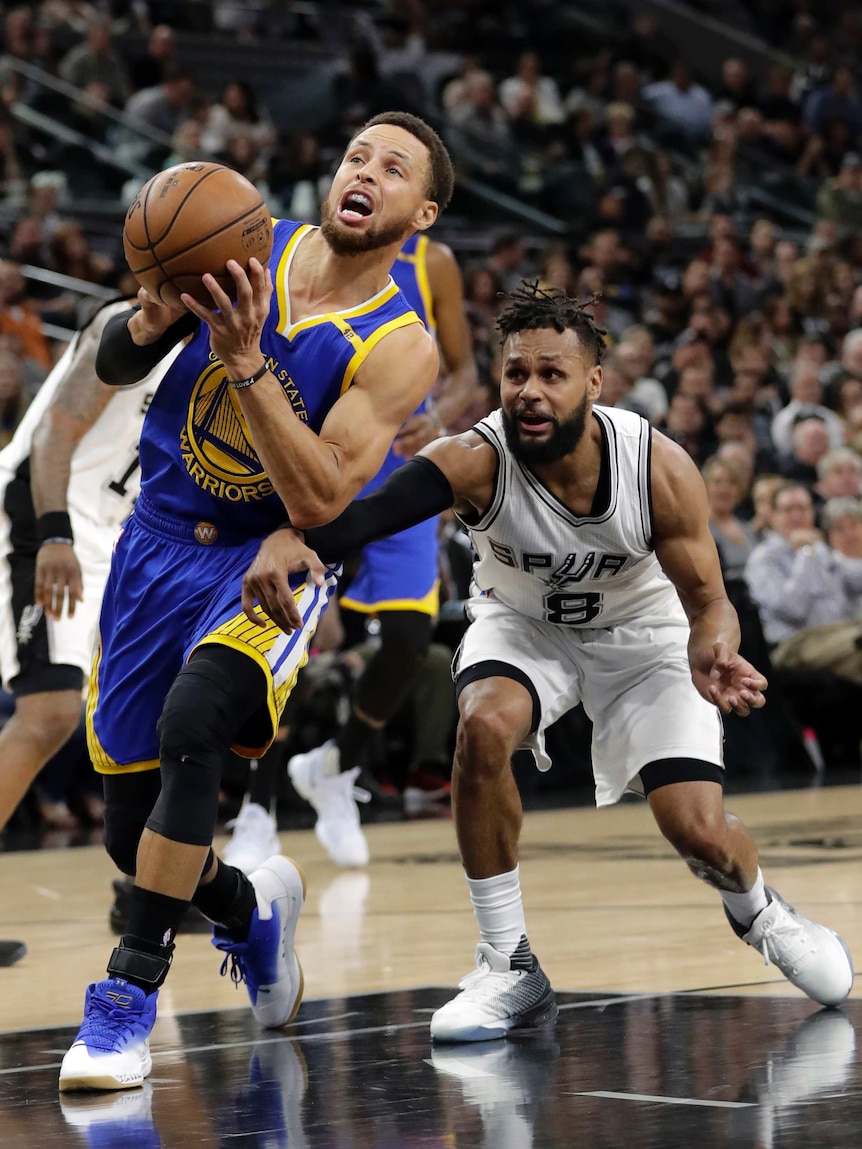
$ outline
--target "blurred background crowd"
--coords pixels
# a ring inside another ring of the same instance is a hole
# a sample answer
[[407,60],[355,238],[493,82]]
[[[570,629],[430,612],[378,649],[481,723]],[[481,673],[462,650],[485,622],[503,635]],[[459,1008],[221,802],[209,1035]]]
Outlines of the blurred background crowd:
[[[193,158],[215,159],[239,170],[260,187],[274,214],[316,223],[331,169],[357,126],[380,110],[403,107],[437,126],[451,150],[459,176],[455,200],[434,232],[458,257],[482,391],[460,430],[496,406],[499,296],[526,276],[588,299],[608,339],[602,402],[635,410],[683,446],[703,470],[726,583],[743,622],[743,649],[771,678],[770,705],[746,724],[727,722],[728,764],[753,785],[774,785],[859,764],[862,665],[862,7],[846,0],[583,0],[577,5],[549,0],[194,0],[45,0],[4,8],[0,60],[0,444],[5,443],[74,329],[106,298],[137,290],[122,260],[122,215],[135,190],[156,170]],[[380,739],[375,765],[379,799],[401,795],[407,766],[434,772],[433,800],[444,799],[454,708],[445,702],[448,655],[458,639],[469,574],[469,546],[453,522],[441,522],[443,605],[426,687],[442,700],[429,730],[427,696],[415,697]],[[305,673],[284,729],[285,753],[315,745],[345,718],[352,686],[376,637],[373,620],[359,631],[336,624]],[[81,743],[49,765],[18,819],[67,829],[99,813]],[[587,719],[573,714],[557,733],[557,770],[542,785],[560,787],[588,779]],[[226,812],[243,787],[226,779]]]

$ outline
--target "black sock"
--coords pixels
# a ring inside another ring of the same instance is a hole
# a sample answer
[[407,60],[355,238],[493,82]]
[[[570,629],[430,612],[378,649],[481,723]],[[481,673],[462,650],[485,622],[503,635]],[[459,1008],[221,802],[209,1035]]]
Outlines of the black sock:
[[210,920],[224,927],[227,933],[236,940],[243,940],[247,935],[253,913],[257,905],[254,887],[243,872],[216,859],[216,873],[211,882],[197,888],[191,902]]
[[189,902],[135,886],[132,888],[130,911],[127,926],[127,934],[147,943],[153,952],[172,945],[180,922],[188,906]]
[[378,732],[377,728],[371,726],[358,717],[352,710],[349,719],[339,732],[335,740],[339,751],[341,771],[343,772],[363,763],[364,756],[369,744],[374,738]]

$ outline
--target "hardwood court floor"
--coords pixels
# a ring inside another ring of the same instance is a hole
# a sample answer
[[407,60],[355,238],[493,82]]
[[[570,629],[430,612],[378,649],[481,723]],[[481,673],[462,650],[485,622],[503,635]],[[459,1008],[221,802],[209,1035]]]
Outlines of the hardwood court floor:
[[[694,879],[659,835],[644,802],[626,802],[607,811],[581,808],[529,813],[524,820],[521,867],[530,939],[553,983],[559,990],[633,993],[729,988],[747,994],[801,995],[728,929],[716,893]],[[296,939],[305,974],[307,1000],[419,986],[453,986],[471,967],[476,934],[450,821],[437,820],[368,826],[372,862],[367,871],[342,872],[329,862],[310,831],[281,834],[283,849],[302,864],[308,881],[308,896]],[[79,1023],[85,985],[100,978],[115,940],[107,927],[113,869],[101,846],[82,849],[0,853],[1,937],[23,938],[30,951],[16,966],[0,970],[0,1031]],[[759,846],[765,878],[804,913],[840,931],[859,960],[862,953],[862,785],[731,797],[727,805],[748,824]],[[205,935],[180,936],[172,972],[160,996],[160,1020],[175,1012],[245,1008],[245,993],[217,974],[220,958]]]
[[[261,1031],[253,1022],[243,994],[217,975],[219,956],[202,935],[182,936],[152,1038],[154,1072],[144,1088],[120,1094],[59,1095],[58,1064],[80,1021],[84,985],[100,976],[114,940],[107,926],[113,871],[101,848],[0,854],[1,936],[24,938],[30,953],[14,967],[0,970],[0,1145],[5,1149],[187,1149],[569,1149],[739,1149],[858,1149],[862,1116],[862,1083],[856,1050],[862,1007],[858,990],[840,1010],[820,1010],[732,935],[714,894],[691,877],[654,830],[646,805],[627,802],[613,810],[570,809],[528,814],[524,824],[522,873],[531,939],[557,989],[561,1011],[556,1027],[530,1041],[431,1048],[427,1019],[470,966],[475,933],[449,821],[369,826],[373,862],[366,873],[339,873],[323,856],[311,832],[282,834],[283,846],[305,865],[310,888],[297,940],[306,975],[306,999],[295,1023],[281,1031]],[[862,949],[862,786],[737,797],[728,802],[756,834],[767,878],[803,911],[839,930],[858,955]]]

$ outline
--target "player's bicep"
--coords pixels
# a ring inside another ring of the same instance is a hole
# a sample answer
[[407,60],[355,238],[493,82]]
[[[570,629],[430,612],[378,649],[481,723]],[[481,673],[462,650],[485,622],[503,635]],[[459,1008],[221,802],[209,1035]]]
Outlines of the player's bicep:
[[320,439],[330,447],[336,457],[343,485],[350,490],[349,498],[377,473],[400,427],[412,415],[431,389],[436,378],[438,363],[436,346],[424,328],[417,324],[392,333],[375,348],[357,373],[353,384],[330,410],[321,428]]
[[684,451],[663,436],[655,433],[652,457],[651,480],[655,552],[662,569],[676,588],[687,612],[691,615],[709,602],[725,595],[724,586],[717,549],[709,528],[709,511],[705,486],[697,468]]

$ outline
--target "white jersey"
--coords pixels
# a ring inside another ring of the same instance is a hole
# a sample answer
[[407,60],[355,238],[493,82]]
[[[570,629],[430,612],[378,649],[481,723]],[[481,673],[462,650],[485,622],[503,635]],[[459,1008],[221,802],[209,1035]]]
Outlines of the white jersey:
[[609,628],[652,615],[685,619],[678,593],[663,572],[653,551],[650,488],[651,426],[634,412],[593,406],[604,436],[601,489],[608,494],[592,515],[576,516],[524,465],[514,458],[505,443],[502,414],[498,409],[473,428],[497,451],[498,467],[493,496],[485,513],[477,521],[466,522],[476,554],[473,574],[476,593],[493,598],[525,616],[567,626]]
[[[117,388],[99,417],[78,443],[72,457],[66,501],[77,537],[80,527],[114,535],[132,510],[140,488],[138,447],[144,416],[160,380],[181,348],[181,343],[146,377],[133,385]],[[10,442],[0,453],[0,496],[19,468],[29,457],[34,433],[64,379],[81,337],[80,331],[75,336],[41,386]],[[106,306],[101,314],[108,317],[129,309],[128,300]]]

